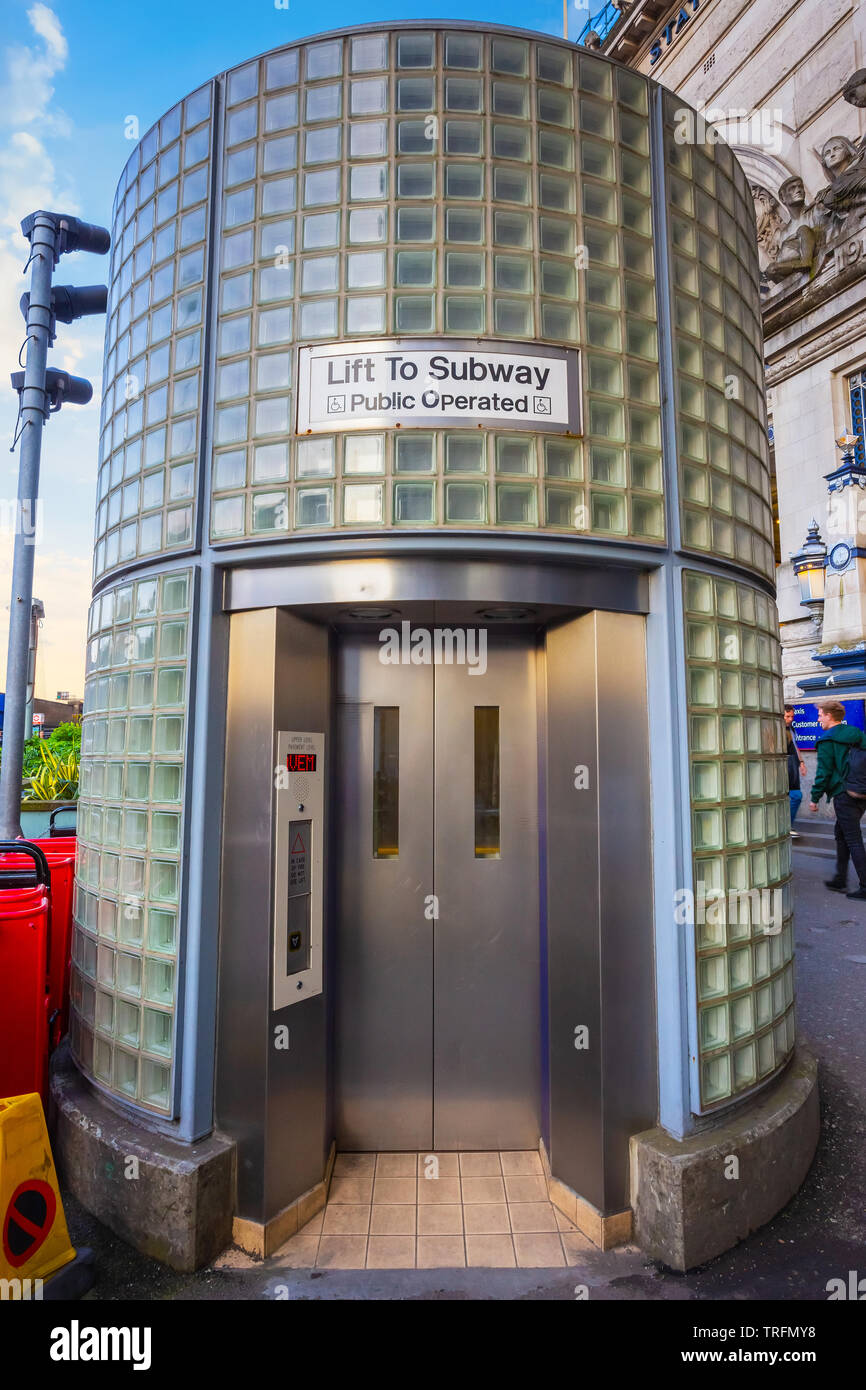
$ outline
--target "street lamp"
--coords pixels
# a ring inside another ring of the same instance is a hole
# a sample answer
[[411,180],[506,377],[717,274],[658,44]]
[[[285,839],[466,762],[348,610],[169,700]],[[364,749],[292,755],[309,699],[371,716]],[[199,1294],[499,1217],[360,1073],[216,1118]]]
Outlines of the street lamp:
[[817,521],[813,518],[808,527],[806,539],[800,551],[791,555],[792,566],[799,582],[801,597],[801,605],[806,606],[815,617],[824,601],[825,591],[825,573],[827,562],[827,547],[821,539]]

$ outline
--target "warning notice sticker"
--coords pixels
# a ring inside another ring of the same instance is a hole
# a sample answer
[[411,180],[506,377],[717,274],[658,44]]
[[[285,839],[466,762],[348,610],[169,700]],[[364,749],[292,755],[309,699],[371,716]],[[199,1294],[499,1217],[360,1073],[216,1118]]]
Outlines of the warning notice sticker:
[[460,340],[418,343],[388,342],[330,344],[300,349],[297,429],[299,434],[392,425],[406,427],[436,424],[466,427],[485,424],[558,432],[580,433],[577,351],[497,342],[466,344]]

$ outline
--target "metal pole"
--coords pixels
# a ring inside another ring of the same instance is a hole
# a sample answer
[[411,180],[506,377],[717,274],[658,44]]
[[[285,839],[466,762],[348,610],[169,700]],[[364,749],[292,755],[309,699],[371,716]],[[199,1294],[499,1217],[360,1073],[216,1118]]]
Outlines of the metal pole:
[[33,599],[31,606],[30,646],[28,656],[28,672],[25,702],[24,733],[25,742],[33,734],[33,720],[35,696],[36,663],[38,643],[39,622],[44,616],[44,608],[40,600]]
[[563,35],[564,39],[568,40],[568,0],[563,0]]
[[30,644],[34,557],[42,434],[44,424],[45,387],[55,246],[55,221],[48,213],[37,212],[30,241],[31,255],[30,305],[27,321],[27,349],[24,388],[21,397],[19,479],[10,609],[2,763],[0,767],[0,839],[22,838],[20,814],[25,712]]

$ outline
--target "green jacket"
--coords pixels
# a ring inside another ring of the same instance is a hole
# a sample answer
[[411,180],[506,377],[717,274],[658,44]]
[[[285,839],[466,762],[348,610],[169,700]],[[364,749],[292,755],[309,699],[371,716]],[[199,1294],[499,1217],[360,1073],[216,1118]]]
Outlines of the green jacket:
[[821,734],[816,742],[817,764],[816,775],[811,792],[811,802],[816,805],[825,794],[829,801],[844,790],[848,772],[848,751],[850,747],[866,748],[866,738],[861,731],[843,722],[834,726]]

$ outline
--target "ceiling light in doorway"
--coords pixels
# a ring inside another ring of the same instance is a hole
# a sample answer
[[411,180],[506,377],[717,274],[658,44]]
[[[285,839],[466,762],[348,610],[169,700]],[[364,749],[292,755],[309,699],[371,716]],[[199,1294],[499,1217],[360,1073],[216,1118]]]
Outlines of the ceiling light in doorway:
[[360,607],[343,610],[341,616],[346,619],[353,621],[359,621],[380,622],[399,617],[399,610],[381,607]]
[[476,611],[477,615],[490,621],[520,621],[535,615],[536,609],[514,605],[498,605]]

